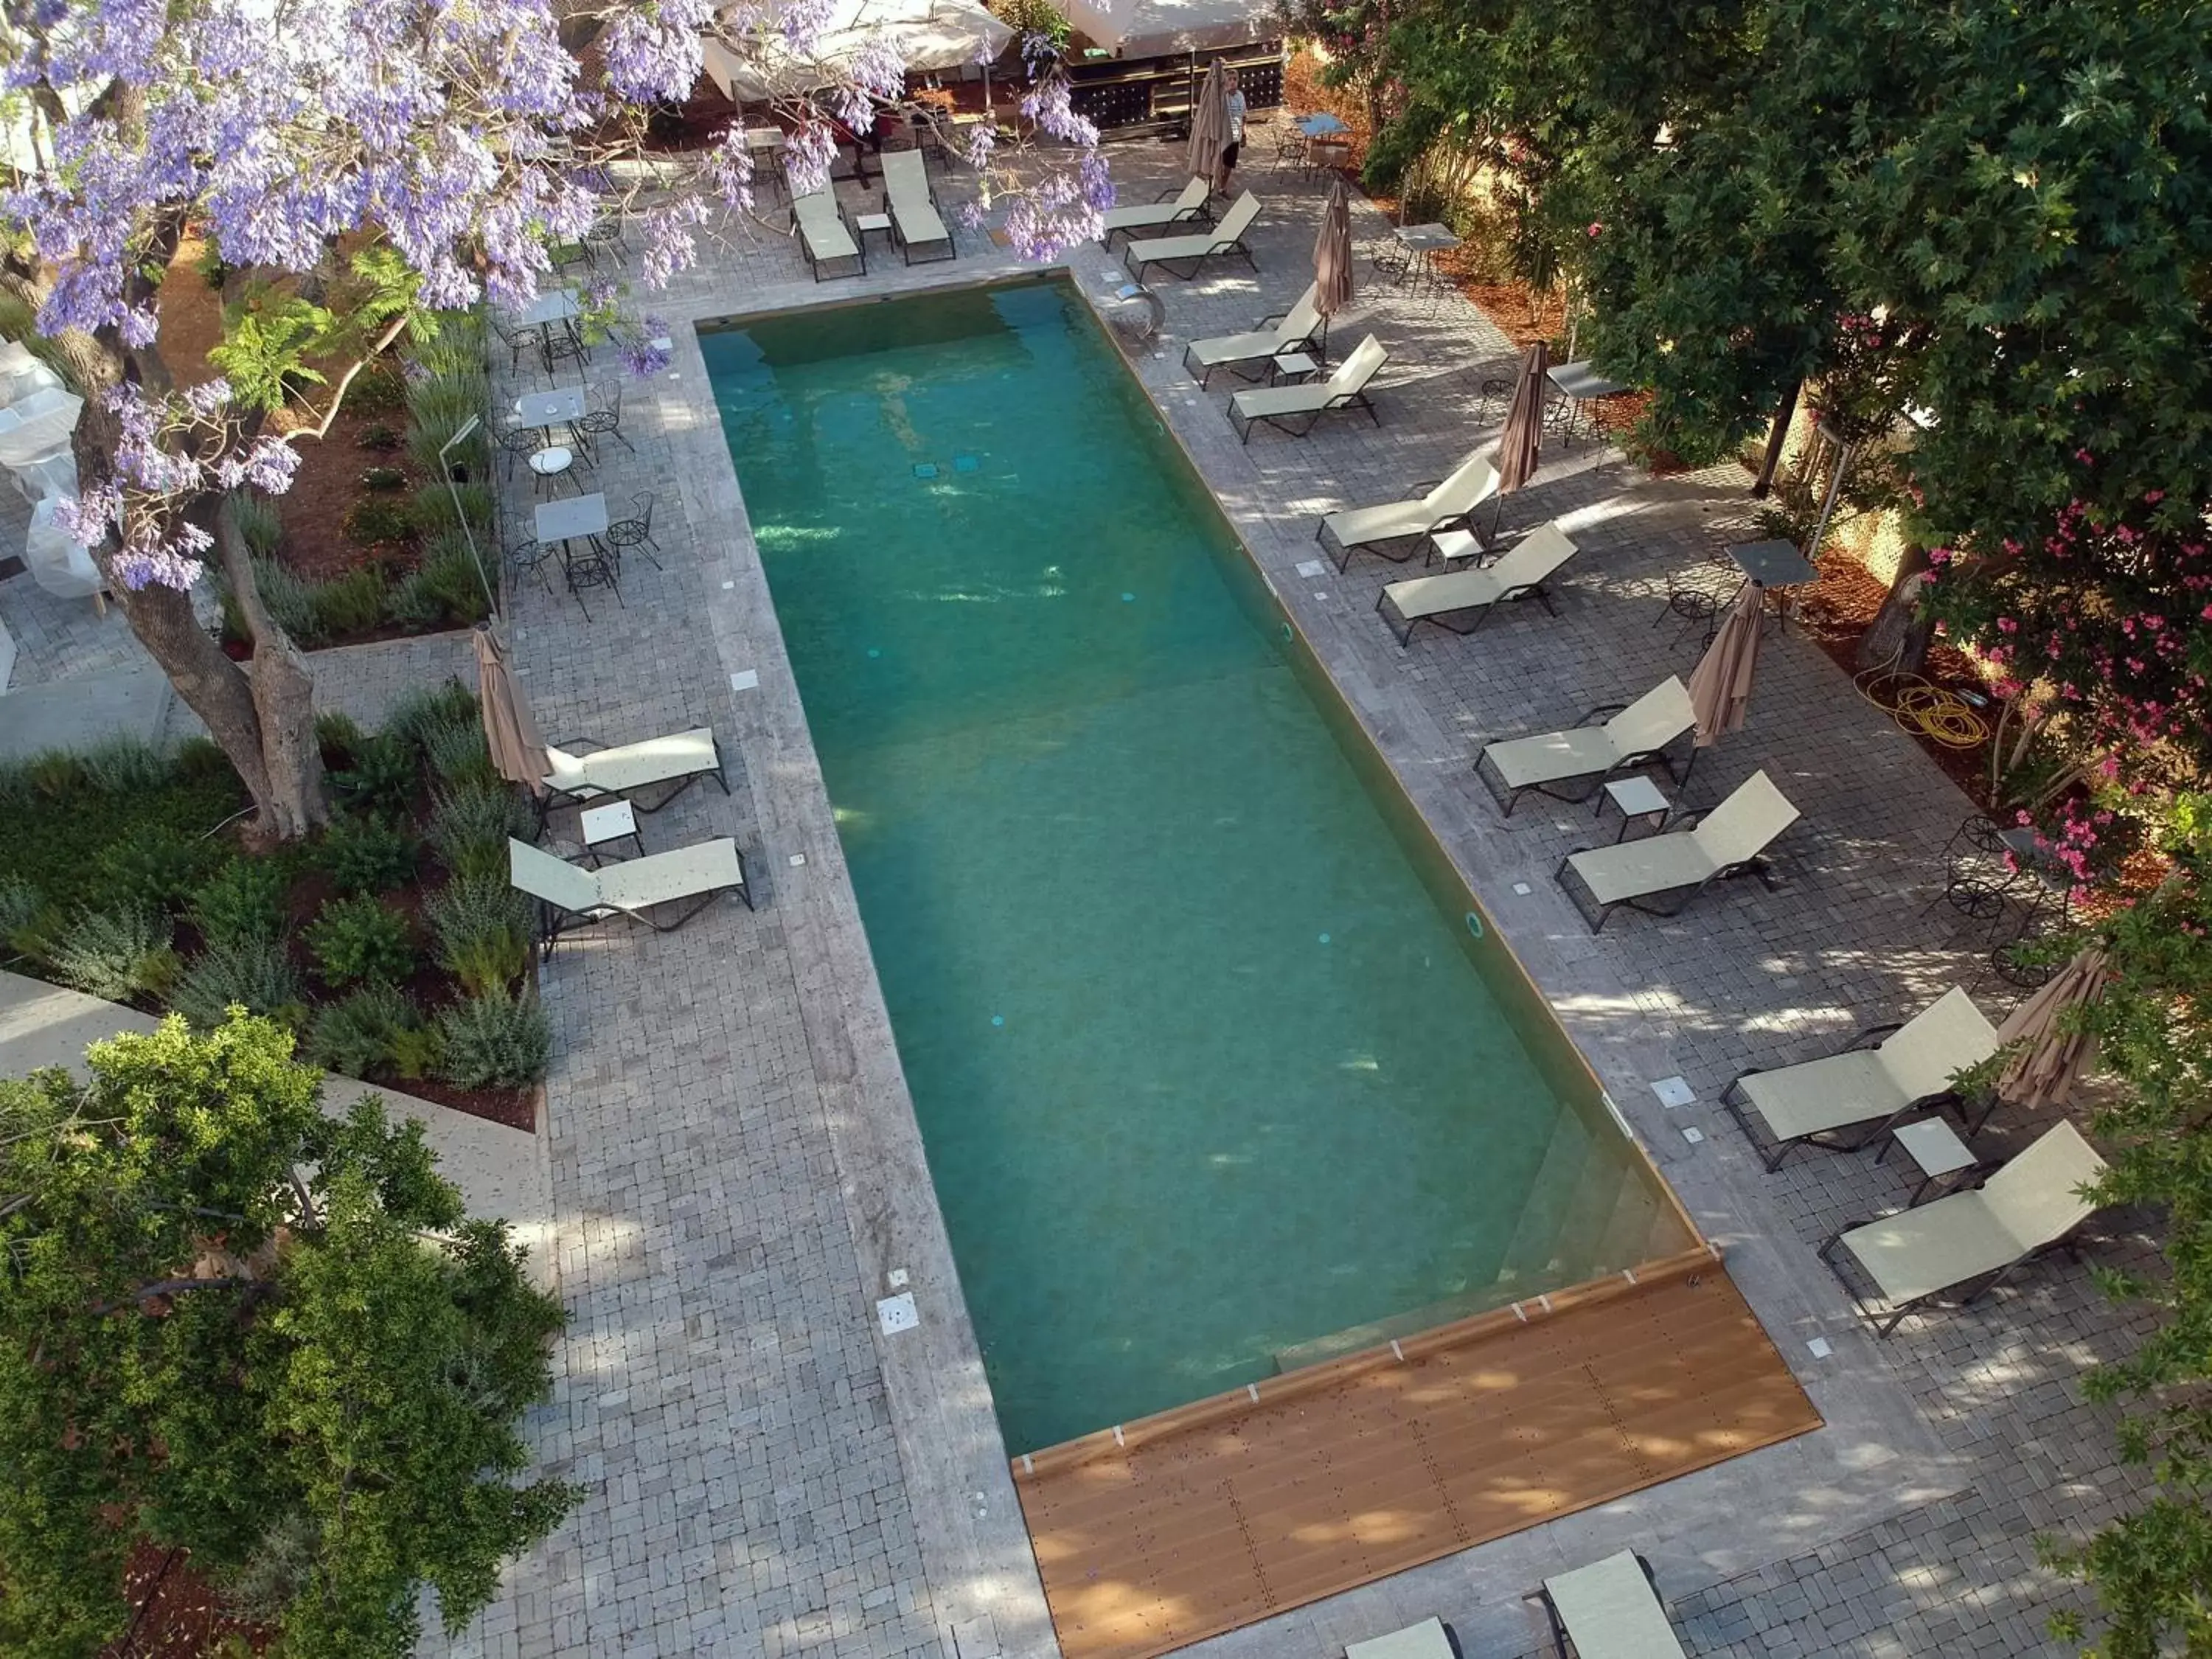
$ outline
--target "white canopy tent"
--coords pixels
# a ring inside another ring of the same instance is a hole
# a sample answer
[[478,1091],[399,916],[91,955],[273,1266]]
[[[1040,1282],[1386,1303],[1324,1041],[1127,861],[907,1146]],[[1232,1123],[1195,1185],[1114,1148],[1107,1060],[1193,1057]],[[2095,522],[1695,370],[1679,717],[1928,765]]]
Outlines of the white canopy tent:
[[742,55],[715,39],[705,42],[706,72],[733,102],[750,102],[808,93],[837,78],[837,67],[870,41],[880,38],[896,52],[909,72],[928,73],[987,64],[1001,53],[1012,38],[1012,29],[972,0],[837,0],[813,54],[793,54],[772,23],[760,31],[753,50]]
[[1076,29],[1117,58],[1139,59],[1182,53],[1218,51],[1278,38],[1283,27],[1273,0],[1063,0],[1063,9]]

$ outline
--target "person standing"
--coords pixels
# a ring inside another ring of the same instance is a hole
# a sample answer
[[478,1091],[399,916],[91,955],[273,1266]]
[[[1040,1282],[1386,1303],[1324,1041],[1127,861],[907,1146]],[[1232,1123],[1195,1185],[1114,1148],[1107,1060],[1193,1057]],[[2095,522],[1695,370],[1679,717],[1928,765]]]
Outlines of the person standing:
[[1225,76],[1228,141],[1221,154],[1216,187],[1218,194],[1226,197],[1231,193],[1231,175],[1238,160],[1244,135],[1247,100],[1241,88],[1237,70],[1228,67]]

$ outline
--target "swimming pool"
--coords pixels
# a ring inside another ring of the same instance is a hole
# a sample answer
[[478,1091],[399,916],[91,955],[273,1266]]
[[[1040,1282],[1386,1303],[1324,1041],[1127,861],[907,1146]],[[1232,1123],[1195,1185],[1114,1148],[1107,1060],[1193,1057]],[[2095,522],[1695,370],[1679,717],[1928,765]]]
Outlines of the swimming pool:
[[756,319],[702,334],[707,363],[824,776],[1009,1451],[1030,1450],[1234,1387],[1295,1364],[1675,1250],[1688,1241],[1650,1172],[1599,1103],[1592,1080],[1277,611],[1229,527],[1072,286],[1057,278]]

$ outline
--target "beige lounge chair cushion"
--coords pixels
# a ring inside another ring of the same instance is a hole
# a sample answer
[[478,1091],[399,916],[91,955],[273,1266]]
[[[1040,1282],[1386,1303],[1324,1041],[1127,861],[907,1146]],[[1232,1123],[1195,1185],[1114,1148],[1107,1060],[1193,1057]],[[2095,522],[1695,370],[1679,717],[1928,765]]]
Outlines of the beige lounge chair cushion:
[[[1693,830],[1668,834],[1572,854],[1568,861],[1600,904],[1608,904],[1699,884],[1724,868],[1753,858],[1798,816],[1762,771],[1745,781]],[[1722,834],[1707,837],[1705,827],[1725,815]]]
[[794,221],[817,262],[858,257],[860,252],[837,212],[834,199],[826,190],[795,198],[793,204]]
[[1342,547],[1348,548],[1427,532],[1438,521],[1464,516],[1495,492],[1498,478],[1486,455],[1471,454],[1447,477],[1421,498],[1342,511],[1323,519],[1323,525]]
[[1433,1616],[1418,1624],[1385,1635],[1347,1644],[1344,1659],[1453,1659],[1452,1650],[1440,1620]]
[[1275,356],[1294,343],[1306,340],[1319,327],[1321,320],[1316,303],[1316,286],[1311,284],[1281,322],[1269,328],[1193,342],[1187,349],[1188,356],[1205,368]]
[[1204,205],[1210,194],[1210,181],[1194,176],[1174,201],[1118,206],[1105,212],[1101,234],[1176,222],[1183,216]]
[[1996,1049],[1996,1032],[1962,988],[1954,988],[1875,1048],[1854,1051],[1746,1076],[1739,1086],[1778,1139],[1789,1140],[1890,1116],[1917,1101],[1946,1092],[1955,1073],[1988,1058]]
[[741,890],[744,883],[734,840],[725,837],[664,853],[605,866],[595,872],[603,903],[629,912],[722,890]]
[[1686,687],[1679,677],[1670,677],[1606,722],[1603,727],[1620,758],[1661,750],[1690,731],[1695,726],[1695,713]]
[[711,728],[702,727],[632,744],[596,750],[580,757],[550,746],[547,751],[551,768],[545,781],[550,789],[587,798],[597,793],[617,793],[716,771],[720,765]]
[[882,159],[887,204],[896,224],[901,240],[908,244],[924,244],[950,240],[949,233],[932,202],[925,161],[920,151],[884,151]]
[[1241,196],[1212,230],[1199,234],[1132,241],[1125,258],[1133,258],[1138,264],[1198,258],[1241,240],[1256,217],[1261,204],[1249,191]]
[[1683,1659],[1684,1651],[1633,1553],[1626,1551],[1544,1581],[1545,1589],[1580,1659]]
[[1283,386],[1257,388],[1236,393],[1231,407],[1240,417],[1252,419],[1322,410],[1336,399],[1362,392],[1387,359],[1387,352],[1371,333],[1344,360],[1326,380]]
[[593,872],[579,867],[527,843],[509,837],[511,886],[566,912],[587,915],[601,908],[599,888]]
[[1544,580],[1578,550],[1555,523],[1549,523],[1524,537],[1490,567],[1390,583],[1384,592],[1407,622],[1495,603],[1506,591]]
[[1560,781],[1607,771],[1615,763],[1614,747],[1603,727],[1581,727],[1492,743],[1483,750],[1509,789]]
[[2107,1167],[2071,1123],[2062,1121],[1990,1177],[1980,1190],[1956,1193],[1849,1231],[1839,1240],[1868,1272],[1888,1302],[1897,1305],[1955,1286],[2009,1266],[2035,1250],[2058,1242],[2088,1217],[2096,1207],[2075,1190],[2097,1179]]

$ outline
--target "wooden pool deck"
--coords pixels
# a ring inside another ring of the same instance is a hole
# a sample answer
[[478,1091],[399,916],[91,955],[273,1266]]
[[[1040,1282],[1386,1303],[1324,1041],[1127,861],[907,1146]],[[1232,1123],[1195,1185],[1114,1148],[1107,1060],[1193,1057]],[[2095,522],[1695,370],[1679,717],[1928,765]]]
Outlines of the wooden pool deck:
[[1486,1315],[1278,1378],[1250,1392],[1210,1400],[1014,1462],[1015,1479],[1065,1659],[1143,1659],[1813,1430],[1821,1420],[1715,1256],[1701,1249],[1638,1272]]

